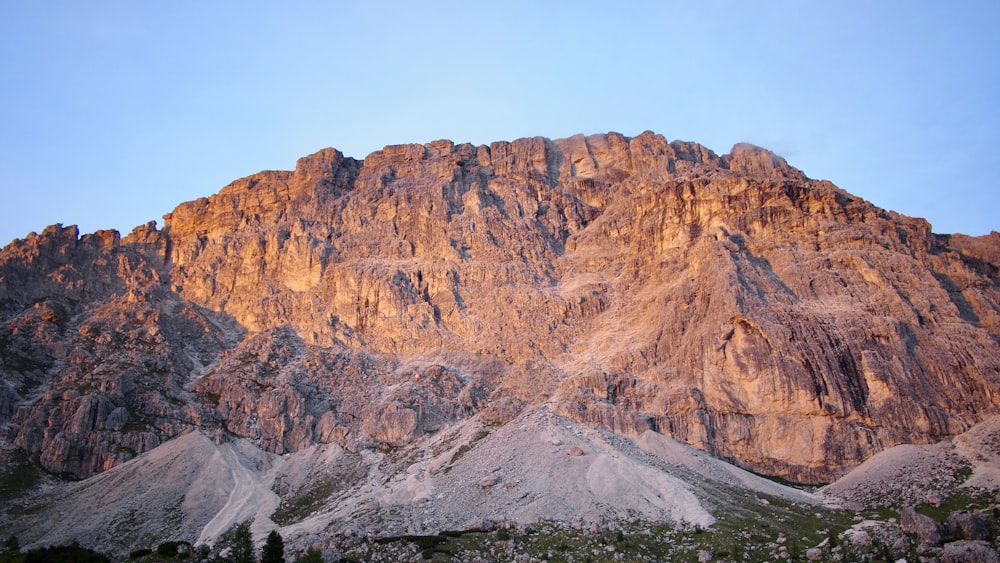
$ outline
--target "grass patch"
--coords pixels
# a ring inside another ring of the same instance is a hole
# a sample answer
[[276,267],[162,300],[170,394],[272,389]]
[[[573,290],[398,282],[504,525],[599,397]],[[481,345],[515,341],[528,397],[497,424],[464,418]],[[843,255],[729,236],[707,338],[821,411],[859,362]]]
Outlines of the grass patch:
[[506,561],[521,556],[554,562],[569,561],[659,561],[696,562],[700,551],[712,553],[713,560],[754,561],[778,559],[786,551],[791,560],[804,560],[806,550],[826,541],[827,550],[837,545],[837,535],[854,524],[854,514],[769,498],[769,504],[740,502],[736,511],[717,510],[717,523],[707,528],[686,524],[659,523],[634,520],[613,524],[592,531],[590,524],[577,528],[563,523],[547,522],[525,527],[440,533],[436,535],[387,537],[376,540],[370,553],[349,552],[344,554],[362,560],[471,560]]
[[375,542],[385,544],[399,542],[411,543],[415,545],[424,559],[433,559],[436,553],[450,557],[457,556],[463,549],[461,539],[467,532],[443,532],[436,535],[407,535],[390,538],[381,538]]
[[283,499],[281,503],[271,516],[272,521],[281,526],[289,525],[302,520],[319,508],[323,506],[326,500],[342,487],[343,481],[332,479],[319,482],[306,489],[298,491],[291,497],[286,500]]
[[0,463],[0,500],[7,502],[20,497],[29,492],[40,482],[43,470],[34,463],[26,452],[19,450],[11,450],[2,455],[4,459]]
[[281,480],[276,480],[272,490],[282,498],[280,505],[271,516],[272,520],[280,526],[288,525],[303,520],[315,511],[323,507],[331,497],[366,476],[366,471],[356,462],[346,466],[340,466],[334,471],[325,475],[321,479],[313,480],[310,486],[293,491],[289,491],[289,487]]
[[488,431],[479,429],[469,442],[461,445],[453,455],[448,464],[444,469],[444,473],[447,473],[451,470],[452,466],[474,447],[476,443],[489,435]]
[[938,522],[944,523],[950,514],[957,511],[966,510],[977,510],[986,509],[993,505],[993,496],[985,492],[977,495],[963,492],[949,497],[942,502],[937,506],[925,503],[914,508],[917,512],[928,516]]

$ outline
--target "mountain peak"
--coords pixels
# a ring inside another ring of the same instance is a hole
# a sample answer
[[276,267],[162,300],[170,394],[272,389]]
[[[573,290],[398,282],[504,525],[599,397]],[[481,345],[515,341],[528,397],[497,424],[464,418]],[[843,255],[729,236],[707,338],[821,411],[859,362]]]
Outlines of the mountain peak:
[[[47,471],[89,480],[59,489],[73,499],[73,515],[102,507],[110,516],[43,532],[42,536],[102,538],[136,506],[113,486],[179,471],[141,499],[158,510],[141,528],[150,539],[162,534],[161,521],[201,542],[212,542],[228,526],[254,516],[257,536],[280,523],[306,543],[306,531],[387,521],[387,533],[472,527],[501,513],[519,522],[578,514],[600,525],[604,512],[710,524],[714,519],[702,502],[707,490],[741,500],[767,493],[817,507],[819,498],[760,480],[713,457],[762,473],[804,483],[829,482],[894,445],[935,443],[1000,413],[1000,236],[934,235],[927,222],[884,211],[828,183],[813,180],[768,150],[742,143],[721,157],[701,145],[646,132],[632,138],[613,133],[555,139],[532,137],[477,146],[446,141],[387,146],[357,161],[329,148],[299,159],[292,171],[263,171],[230,183],[215,194],[189,202],[122,238],[113,230],[81,236],[76,226],[55,225],[0,249],[0,442],[24,451]],[[36,542],[52,511],[22,519],[9,511],[7,527]],[[126,554],[134,545],[113,539]],[[338,500],[314,499],[323,490]]]
[[0,252],[0,343],[4,356],[0,409],[6,440],[38,455],[48,469],[87,477],[191,429],[242,436],[277,454],[334,441],[349,449],[397,447],[475,415],[504,423],[529,406],[545,404],[564,417],[631,436],[655,430],[756,471],[807,482],[827,481],[882,449],[907,441],[928,442],[963,431],[1000,409],[1000,313],[996,257],[987,240],[932,235],[926,222],[888,213],[825,182],[814,181],[770,151],[742,143],[721,157],[702,146],[646,132],[631,138],[614,132],[552,140],[538,136],[477,146],[449,141],[387,146],[358,161],[330,148],[299,159],[293,171],[265,171],[235,181],[214,195],[182,204],[165,216],[164,226],[145,225],[124,239],[108,231],[80,237],[75,227],[52,227]]
[[766,149],[747,143],[738,143],[733,146],[729,154],[723,158],[726,167],[734,173],[750,177],[765,179],[792,178],[799,180],[805,180],[804,175],[799,171],[789,166],[785,159]]

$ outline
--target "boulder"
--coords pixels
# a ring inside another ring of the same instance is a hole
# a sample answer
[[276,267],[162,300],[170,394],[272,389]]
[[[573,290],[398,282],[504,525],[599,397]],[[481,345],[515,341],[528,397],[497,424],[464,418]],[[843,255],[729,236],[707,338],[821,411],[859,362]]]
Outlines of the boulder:
[[923,545],[931,546],[939,544],[942,538],[939,525],[930,517],[917,512],[913,507],[906,507],[901,511],[900,518],[900,527],[904,532],[916,534]]

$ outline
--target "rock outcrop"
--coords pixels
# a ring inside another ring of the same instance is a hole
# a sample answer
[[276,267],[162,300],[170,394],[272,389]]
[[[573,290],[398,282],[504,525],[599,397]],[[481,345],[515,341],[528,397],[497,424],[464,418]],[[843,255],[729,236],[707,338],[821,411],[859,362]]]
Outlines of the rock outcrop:
[[80,236],[75,228],[52,227],[0,251],[0,421],[5,441],[37,454],[47,469],[83,477],[101,471],[190,428],[247,437],[271,452],[291,452],[316,443],[338,443],[348,449],[397,446],[478,412],[501,424],[526,405],[546,402],[560,415],[632,436],[655,430],[756,471],[805,482],[828,481],[883,449],[901,443],[927,443],[962,432],[1000,408],[1000,236],[935,235],[927,222],[884,211],[824,181],[812,180],[771,152],[745,144],[720,157],[703,147],[647,132],[631,139],[614,133],[557,140],[534,138],[481,146],[445,142],[387,147],[357,162],[330,148],[300,160],[293,172],[263,172],[234,182],[213,196],[181,205],[166,217],[162,230],[147,224],[122,239],[112,231]]

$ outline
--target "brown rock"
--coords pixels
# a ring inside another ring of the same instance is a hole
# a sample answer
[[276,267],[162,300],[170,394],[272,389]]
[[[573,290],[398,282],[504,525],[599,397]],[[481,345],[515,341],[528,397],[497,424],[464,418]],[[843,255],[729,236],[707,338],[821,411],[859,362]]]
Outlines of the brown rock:
[[904,532],[917,534],[920,540],[921,544],[931,546],[941,543],[941,535],[939,526],[931,517],[918,513],[911,507],[906,507],[901,511],[900,520],[900,527]]
[[983,541],[962,540],[945,544],[942,556],[942,563],[1000,563],[1000,554],[987,542]]
[[520,413],[525,403],[514,397],[506,397],[488,404],[480,413],[482,420],[490,424],[503,424],[512,420]]
[[907,441],[933,442],[1000,412],[1000,267],[997,236],[934,235],[926,222],[887,212],[797,170],[767,150],[740,144],[721,157],[704,147],[646,132],[632,138],[613,133],[551,141],[540,137],[477,147],[448,141],[387,147],[358,162],[330,148],[300,159],[293,171],[266,171],[235,181],[217,194],[178,206],[159,229],[148,223],[122,239],[112,230],[81,236],[75,227],[53,226],[0,251],[0,425],[7,441],[40,455],[49,470],[87,476],[193,427],[245,436],[275,453],[333,440],[347,447],[401,445],[461,418],[480,414],[490,423],[504,423],[527,405],[546,402],[560,415],[632,436],[653,429],[760,472],[806,482],[828,481],[884,448]]
[[950,514],[947,520],[947,527],[951,533],[961,539],[972,540],[986,540],[990,539],[991,531],[989,521],[974,514],[972,512],[963,510],[954,512]]

